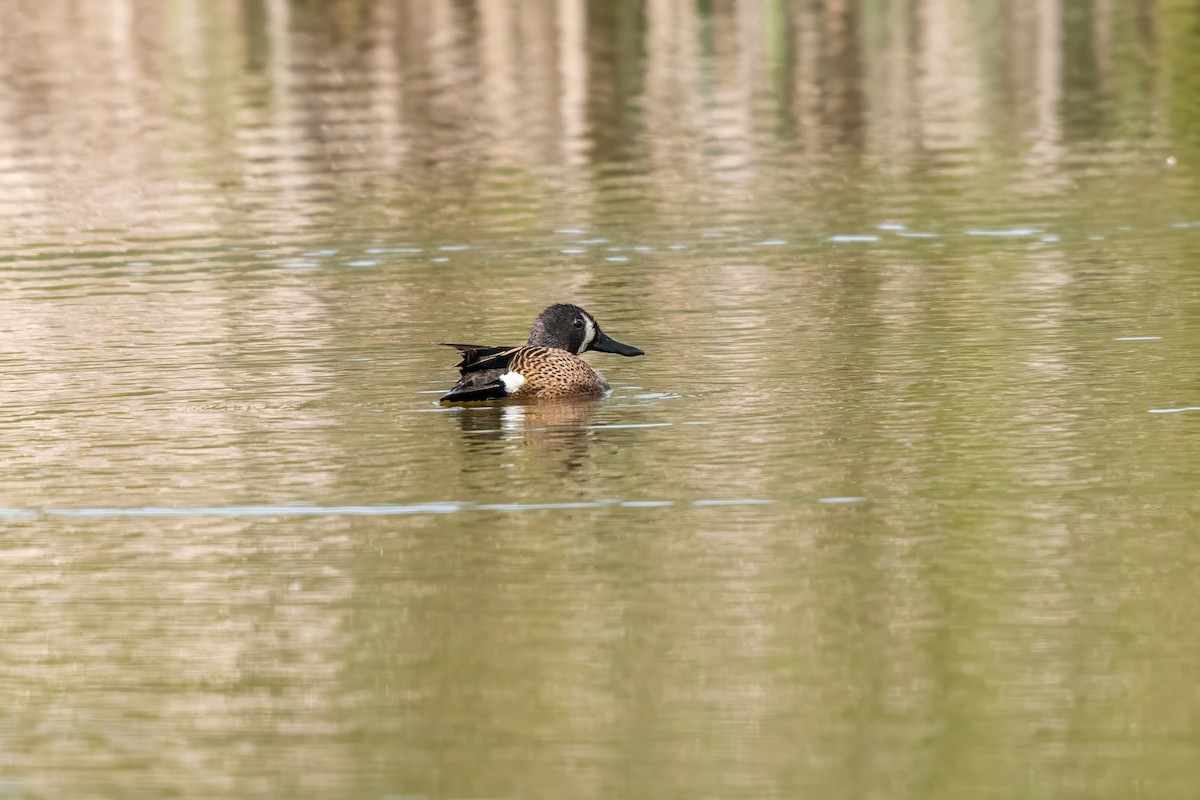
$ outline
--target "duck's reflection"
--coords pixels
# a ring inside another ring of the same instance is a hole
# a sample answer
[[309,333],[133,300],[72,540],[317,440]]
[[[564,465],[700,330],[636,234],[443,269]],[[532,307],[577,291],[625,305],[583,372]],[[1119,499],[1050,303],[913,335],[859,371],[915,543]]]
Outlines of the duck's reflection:
[[593,399],[536,400],[523,403],[511,401],[498,405],[463,408],[457,416],[467,447],[495,450],[497,443],[518,443],[545,466],[561,470],[573,470],[585,463],[592,432],[590,428],[600,401]]

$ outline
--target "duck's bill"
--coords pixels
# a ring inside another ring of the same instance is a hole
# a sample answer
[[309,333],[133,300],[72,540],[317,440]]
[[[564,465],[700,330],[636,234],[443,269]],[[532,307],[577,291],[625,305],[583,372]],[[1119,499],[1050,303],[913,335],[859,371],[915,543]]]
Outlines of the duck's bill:
[[589,349],[626,356],[635,356],[644,355],[644,351],[636,347],[621,343],[609,337],[599,330],[597,338],[591,345]]

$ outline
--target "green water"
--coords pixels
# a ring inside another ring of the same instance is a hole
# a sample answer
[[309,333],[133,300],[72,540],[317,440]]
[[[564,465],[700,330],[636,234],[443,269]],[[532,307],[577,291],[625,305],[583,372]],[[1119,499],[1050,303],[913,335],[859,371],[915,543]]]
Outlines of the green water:
[[[1194,3],[872,2],[313,3],[119,0],[110,4],[0,3],[0,698],[0,798],[1093,798],[1192,798],[1200,781],[1200,593],[1200,126],[1200,15]],[[575,301],[645,357],[587,356],[614,388],[599,401],[440,408],[457,356],[436,341],[521,342],[540,308]]]

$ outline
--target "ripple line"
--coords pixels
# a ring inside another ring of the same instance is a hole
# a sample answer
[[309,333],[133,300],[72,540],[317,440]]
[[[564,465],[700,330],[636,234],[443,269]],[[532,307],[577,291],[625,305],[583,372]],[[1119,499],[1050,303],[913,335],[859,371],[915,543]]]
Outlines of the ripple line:
[[[603,499],[595,501],[582,501],[535,503],[474,503],[451,501],[441,501],[407,504],[346,505],[327,506],[298,504],[215,506],[189,506],[95,507],[73,508],[51,507],[40,509],[0,508],[0,518],[64,517],[69,518],[202,517],[335,516],[396,516],[426,514],[446,514],[469,511],[489,511],[512,512],[588,509],[618,506],[628,508],[656,508],[690,504],[674,500],[635,500]],[[692,507],[743,506],[773,505],[776,500],[765,498],[736,498],[732,499],[701,499],[689,501]]]

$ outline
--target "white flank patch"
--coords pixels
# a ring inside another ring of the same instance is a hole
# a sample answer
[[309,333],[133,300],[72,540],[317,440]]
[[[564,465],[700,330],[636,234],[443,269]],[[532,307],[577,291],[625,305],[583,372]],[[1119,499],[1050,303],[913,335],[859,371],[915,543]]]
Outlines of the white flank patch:
[[521,374],[510,371],[501,375],[500,379],[503,383],[508,394],[513,394],[522,386],[526,383],[526,379]]

